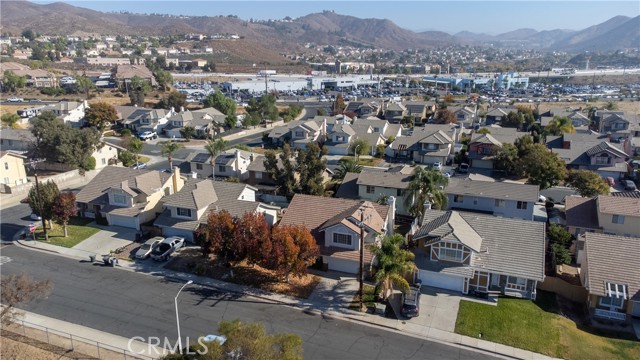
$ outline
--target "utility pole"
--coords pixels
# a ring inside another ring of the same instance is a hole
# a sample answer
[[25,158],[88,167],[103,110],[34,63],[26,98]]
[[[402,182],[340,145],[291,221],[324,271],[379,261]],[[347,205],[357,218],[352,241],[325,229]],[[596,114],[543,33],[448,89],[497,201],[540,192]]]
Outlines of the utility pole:
[[359,302],[359,308],[361,312],[366,312],[366,307],[363,300],[364,300],[364,233],[365,209],[369,207],[365,205],[364,201],[360,209],[360,221],[359,225],[360,229],[360,238],[359,261],[359,269],[358,273],[359,281],[359,288],[358,292]]
[[[43,234],[44,232],[45,241],[49,241],[48,235],[45,217],[43,211],[43,207],[40,190],[39,185],[37,170],[37,163],[46,161],[43,159],[32,159],[29,164],[34,170],[35,183],[36,187],[36,194],[38,201],[38,206],[43,227]],[[35,232],[34,237],[35,239]]]

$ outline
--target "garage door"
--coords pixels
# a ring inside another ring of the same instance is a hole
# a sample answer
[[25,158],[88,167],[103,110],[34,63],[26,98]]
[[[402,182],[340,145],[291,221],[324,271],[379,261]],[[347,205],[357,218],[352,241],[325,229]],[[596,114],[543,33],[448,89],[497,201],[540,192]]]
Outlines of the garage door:
[[186,241],[194,242],[193,241],[193,231],[190,231],[182,229],[177,229],[169,227],[163,227],[162,230],[163,230],[163,234],[165,237],[169,237],[174,236],[184,237]]
[[471,167],[485,169],[491,169],[493,168],[492,163],[492,161],[488,160],[477,160],[473,159],[472,162]]
[[424,270],[420,270],[420,277],[423,285],[428,286],[462,292],[463,290],[464,278],[450,275],[433,272]]
[[139,230],[137,220],[137,218],[133,217],[117,215],[107,214],[108,219],[108,223],[113,226],[119,226],[136,229]]
[[347,273],[352,274],[358,274],[358,268],[359,262],[355,261],[326,256],[323,257],[323,261],[328,264],[329,270],[338,271]]

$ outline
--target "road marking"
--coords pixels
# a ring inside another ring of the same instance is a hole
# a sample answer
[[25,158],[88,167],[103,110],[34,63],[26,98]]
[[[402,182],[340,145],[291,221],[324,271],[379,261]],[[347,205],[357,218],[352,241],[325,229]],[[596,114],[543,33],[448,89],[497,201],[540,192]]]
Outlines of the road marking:
[[10,257],[6,256],[0,256],[0,266],[5,264],[11,261],[12,259]]

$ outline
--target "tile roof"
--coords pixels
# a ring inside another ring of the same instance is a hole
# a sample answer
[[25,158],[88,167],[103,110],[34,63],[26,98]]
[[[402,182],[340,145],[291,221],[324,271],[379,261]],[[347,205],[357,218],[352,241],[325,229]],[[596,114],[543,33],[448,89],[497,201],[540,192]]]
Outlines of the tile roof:
[[148,195],[161,190],[162,185],[164,185],[171,175],[157,171],[144,169],[140,170],[122,167],[112,166],[107,166],[101,170],[99,174],[92,179],[76,196],[76,201],[82,203],[103,202],[100,198],[104,196],[109,189],[114,187],[121,188],[123,181],[127,181],[130,189],[144,193]]
[[[451,211],[429,210],[423,215],[422,226],[414,236],[414,240],[432,236],[456,237],[462,239],[479,251],[473,252],[472,262],[471,266],[478,269],[540,281],[544,280],[545,232],[545,223],[539,222],[497,217],[474,213]],[[459,228],[457,234],[454,228]],[[517,236],[513,233],[517,231]]]
[[202,180],[190,179],[185,184],[180,191],[163,198],[163,204],[166,206],[173,206],[183,208],[195,209],[199,210],[205,208],[211,203],[217,201],[218,197],[211,180]]
[[483,197],[495,199],[514,200],[532,202],[536,202],[539,197],[539,187],[536,185],[501,182],[496,182],[473,180],[469,178],[458,178],[454,177],[449,179],[449,183],[445,189],[445,193],[459,195],[473,195],[479,197]]
[[31,142],[35,141],[35,137],[30,130],[24,129],[17,129],[6,127],[2,127],[0,130],[0,139],[7,140],[20,141]]
[[584,233],[586,261],[583,264],[587,273],[586,277],[587,281],[585,285],[590,294],[605,296],[607,293],[607,283],[626,285],[626,291],[629,298],[635,301],[640,301],[640,263],[638,260],[638,254],[640,254],[640,238],[627,237],[594,233]]
[[359,173],[347,173],[344,178],[336,193],[335,197],[339,198],[348,199],[358,199],[359,197],[358,186],[357,182],[359,179]]
[[603,213],[612,214],[624,215],[636,217],[640,217],[640,199],[628,197],[621,197],[605,196],[601,195],[597,197],[597,201],[599,212]]
[[567,196],[565,199],[565,205],[566,225],[569,226],[586,229],[599,229],[596,204],[595,198],[585,198],[578,196]]
[[635,198],[640,199],[640,191],[622,191],[618,192],[611,192],[610,195],[616,197],[622,197]]

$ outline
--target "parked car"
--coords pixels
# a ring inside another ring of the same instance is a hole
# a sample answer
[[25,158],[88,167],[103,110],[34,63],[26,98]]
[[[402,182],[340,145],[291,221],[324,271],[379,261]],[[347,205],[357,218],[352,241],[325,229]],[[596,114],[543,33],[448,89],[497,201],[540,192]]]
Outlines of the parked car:
[[157,138],[157,133],[155,132],[149,131],[145,131],[143,132],[138,134],[138,137],[139,139],[144,141]]
[[131,166],[132,169],[144,169],[148,166],[147,165],[146,163],[140,163],[138,162]]
[[184,238],[178,237],[170,237],[163,240],[156,248],[152,250],[151,255],[151,259],[158,261],[166,261],[171,254],[175,251],[183,246],[184,242]]
[[432,167],[434,170],[441,171],[442,169],[442,164],[440,162],[437,162],[433,163]]
[[8,102],[24,102],[24,99],[15,97],[11,97],[6,100]]
[[135,256],[136,258],[141,259],[145,259],[149,257],[154,249],[161,243],[165,240],[163,237],[158,236],[148,240],[136,251]]
[[606,179],[605,180],[610,187],[614,187],[615,185],[615,181],[613,177],[606,177]]
[[461,173],[467,173],[469,169],[469,164],[463,163],[462,163],[458,166],[458,170],[457,171]]
[[635,184],[632,180],[624,180],[623,182],[624,190],[630,191],[634,191],[638,189],[637,188]]
[[410,288],[404,295],[403,303],[402,305],[401,312],[402,316],[409,318],[415,317],[419,316],[419,306],[421,294],[419,289],[415,288]]

